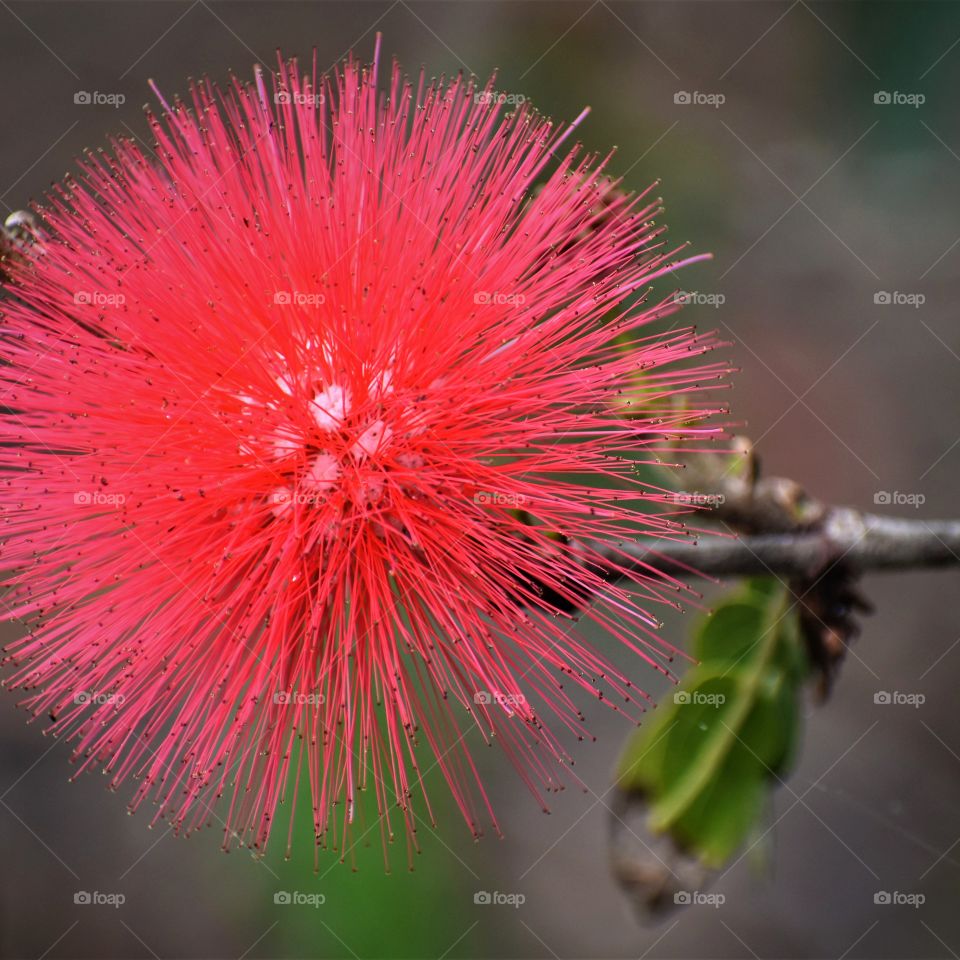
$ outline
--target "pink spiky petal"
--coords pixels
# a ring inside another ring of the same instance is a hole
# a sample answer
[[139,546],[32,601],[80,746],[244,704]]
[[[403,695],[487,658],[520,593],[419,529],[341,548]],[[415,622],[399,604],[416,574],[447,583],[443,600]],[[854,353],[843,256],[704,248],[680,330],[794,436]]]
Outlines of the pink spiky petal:
[[[601,161],[571,144],[573,126],[558,126],[523,105],[507,116],[492,87],[466,79],[410,83],[395,65],[387,92],[377,93],[376,70],[349,60],[331,76],[301,76],[294,61],[222,93],[206,80],[151,120],[156,155],[125,138],[82,160],[80,176],[57,187],[41,209],[44,241],[30,263],[15,265],[1,330],[5,403],[13,412],[2,420],[2,564],[9,574],[8,616],[30,623],[30,633],[7,648],[11,686],[29,691],[24,705],[74,741],[77,768],[104,767],[114,785],[137,776],[134,810],[147,798],[185,833],[215,818],[232,838],[262,851],[281,802],[311,804],[316,844],[343,848],[363,790],[372,790],[387,838],[432,814],[422,786],[425,770],[438,765],[473,832],[495,819],[463,740],[472,731],[499,741],[538,797],[558,787],[568,734],[586,737],[578,687],[635,717],[645,697],[574,631],[581,612],[658,671],[673,655],[648,607],[675,601],[676,582],[632,572],[627,583],[611,584],[585,541],[685,535],[670,493],[639,485],[634,468],[721,433],[709,422],[726,365],[689,360],[714,346],[687,328],[652,334],[647,326],[678,308],[674,299],[645,303],[649,282],[684,264],[653,223],[660,201],[621,192]],[[683,396],[684,406],[644,419],[619,402],[640,374],[659,400]]]

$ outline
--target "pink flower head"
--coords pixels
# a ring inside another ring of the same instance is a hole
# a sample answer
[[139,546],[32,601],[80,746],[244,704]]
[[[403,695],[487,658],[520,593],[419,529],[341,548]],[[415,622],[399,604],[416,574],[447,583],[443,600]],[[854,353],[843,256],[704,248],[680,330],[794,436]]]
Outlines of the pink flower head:
[[[509,115],[491,86],[464,79],[412,83],[394,66],[387,91],[378,91],[376,58],[369,68],[350,59],[329,77],[301,76],[294,61],[222,93],[206,80],[154,118],[155,154],[123,138],[81,162],[81,175],[52,190],[34,256],[12,265],[1,340],[8,415],[3,419],[3,552],[9,616],[29,623],[29,635],[7,647],[11,686],[29,691],[24,705],[74,742],[78,768],[102,767],[114,785],[135,776],[134,810],[148,796],[179,831],[217,819],[232,838],[262,851],[277,815],[310,804],[317,845],[344,849],[353,822],[380,817],[386,838],[432,817],[423,778],[438,765],[473,832],[495,820],[464,741],[498,740],[538,797],[558,787],[568,736],[586,736],[578,687],[633,715],[644,695],[574,632],[582,614],[659,671],[672,656],[647,608],[676,594],[677,582],[633,571],[617,585],[590,543],[682,534],[670,496],[638,483],[635,465],[720,431],[701,422],[719,409],[701,398],[726,368],[682,363],[713,346],[687,329],[654,334],[644,327],[676,309],[675,297],[651,306],[643,300],[650,281],[682,265],[651,222],[660,201],[624,194],[605,172],[608,160],[587,156],[570,140],[577,123],[559,127],[523,104]],[[684,393],[686,402],[631,416],[622,398],[641,377],[651,404]]]

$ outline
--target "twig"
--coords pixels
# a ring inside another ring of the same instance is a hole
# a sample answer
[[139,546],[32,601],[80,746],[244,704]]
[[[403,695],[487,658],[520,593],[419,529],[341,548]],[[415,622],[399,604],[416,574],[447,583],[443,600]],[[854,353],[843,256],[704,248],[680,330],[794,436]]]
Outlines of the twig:
[[655,544],[624,544],[617,553],[611,549],[602,551],[611,562],[624,565],[624,553],[633,559],[637,570],[652,567],[664,573],[690,575],[692,571],[707,576],[775,575],[789,577],[810,577],[832,561],[841,559],[855,573],[885,570],[900,570],[960,564],[960,520],[933,520],[888,518],[847,508],[830,508],[814,527],[785,533],[759,533],[727,537],[706,537],[691,542],[658,540]]

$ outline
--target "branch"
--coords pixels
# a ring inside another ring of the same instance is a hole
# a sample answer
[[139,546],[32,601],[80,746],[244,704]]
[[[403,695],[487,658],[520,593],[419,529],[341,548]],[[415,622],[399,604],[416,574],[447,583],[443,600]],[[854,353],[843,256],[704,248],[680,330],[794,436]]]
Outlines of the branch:
[[699,575],[708,577],[774,575],[809,584],[833,568],[851,582],[864,572],[960,565],[960,520],[930,520],[885,517],[846,507],[830,506],[812,497],[795,481],[779,477],[762,477],[754,448],[747,437],[732,437],[727,453],[735,458],[705,455],[687,457],[682,474],[684,490],[676,494],[678,504],[713,504],[700,514],[706,523],[719,525],[718,535],[688,539],[642,541],[618,546],[591,544],[610,565],[610,578],[618,578],[629,572],[651,573],[655,571],[683,579]]
[[[638,571],[653,568],[665,574],[719,576],[775,575],[808,578],[832,562],[840,559],[856,573],[960,565],[960,520],[932,520],[888,518],[839,507],[828,509],[814,527],[791,532],[753,533],[734,537],[716,536],[688,542],[658,540],[655,545],[626,544],[616,552],[609,548],[600,551],[609,561]],[[624,561],[624,553],[633,561],[632,565]]]
[[[960,565],[960,519],[932,520],[885,517],[847,507],[828,506],[812,498],[795,482],[781,478],[760,478],[751,445],[741,437],[734,440],[744,461],[725,468],[704,457],[687,461],[686,492],[677,493],[677,503],[714,503],[716,508],[701,515],[720,526],[716,536],[664,541],[651,539],[617,546],[590,543],[606,564],[610,581],[638,573],[649,579],[659,574],[684,581],[698,575],[710,577],[776,576],[784,580],[790,592],[790,607],[771,625],[762,627],[764,637],[788,614],[793,614],[810,670],[821,698],[827,697],[850,643],[860,630],[859,615],[871,612],[871,605],[859,594],[858,579],[865,572]],[[677,903],[676,893],[703,889],[711,875],[690,836],[679,829],[675,820],[659,834],[653,827],[638,834],[627,821],[662,802],[666,787],[659,791],[648,780],[622,781],[610,809],[610,851],[613,875],[645,919],[658,916]],[[697,796],[697,802],[732,774],[733,762],[723,758]],[[746,748],[769,772],[768,784],[782,783],[787,768],[772,769],[750,747]],[[630,771],[650,749],[650,738],[634,742]],[[746,655],[741,653],[735,662],[720,664],[724,676]],[[799,725],[798,713],[779,723]],[[745,746],[738,733],[726,730]],[[699,719],[704,731],[709,720]]]

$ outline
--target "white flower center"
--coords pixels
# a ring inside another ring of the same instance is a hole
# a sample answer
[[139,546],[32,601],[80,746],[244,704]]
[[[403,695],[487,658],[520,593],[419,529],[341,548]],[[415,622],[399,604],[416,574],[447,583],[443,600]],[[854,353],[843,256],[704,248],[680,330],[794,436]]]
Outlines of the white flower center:
[[332,384],[325,389],[317,393],[312,401],[311,412],[318,427],[325,431],[334,431],[340,428],[349,414],[351,405],[349,391],[336,384]]

